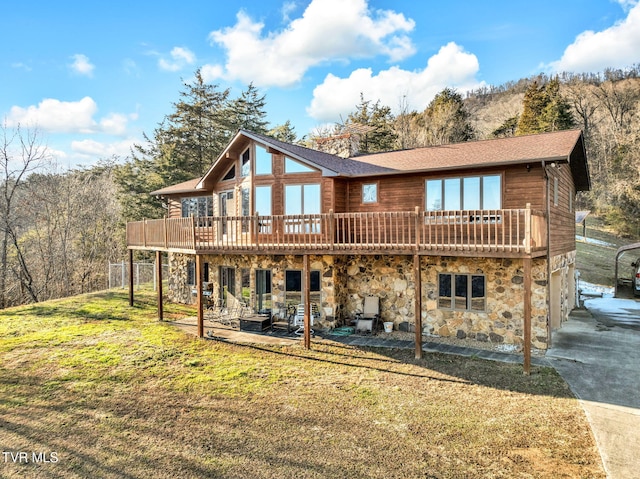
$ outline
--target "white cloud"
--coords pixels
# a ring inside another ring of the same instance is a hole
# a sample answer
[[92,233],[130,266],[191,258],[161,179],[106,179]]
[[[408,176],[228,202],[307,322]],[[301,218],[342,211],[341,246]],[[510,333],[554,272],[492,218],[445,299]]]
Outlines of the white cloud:
[[283,22],[287,22],[287,23],[291,21],[290,14],[291,14],[297,9],[297,5],[295,1],[285,1],[281,9],[282,16]]
[[80,157],[86,159],[102,159],[111,158],[112,156],[125,157],[130,155],[130,150],[134,143],[140,143],[140,141],[134,138],[129,138],[116,142],[101,142],[91,139],[80,140],[71,142],[71,148],[74,153]]
[[418,71],[408,71],[395,66],[374,75],[370,68],[354,70],[348,78],[341,78],[329,73],[323,82],[314,89],[312,102],[306,111],[309,115],[319,121],[337,121],[352,112],[360,100],[360,92],[368,100],[375,101],[380,100],[382,104],[391,107],[395,113],[404,95],[409,109],[422,111],[439,91],[446,87],[456,88],[463,92],[483,85],[474,78],[479,69],[479,64],[476,56],[467,52],[452,41],[429,59],[425,68]]
[[12,107],[8,116],[8,122],[11,126],[19,124],[34,126],[47,132],[60,133],[68,133],[72,132],[89,133],[93,132],[96,125],[93,117],[97,110],[97,105],[91,97],[84,97],[78,102],[67,102],[54,99],[44,99],[36,106],[32,105],[25,108],[17,106]]
[[170,55],[171,59],[159,58],[158,64],[161,69],[168,71],[177,71],[182,69],[186,66],[195,63],[196,59],[195,54],[188,49],[183,47],[175,47],[171,50]]
[[119,136],[124,135],[126,131],[128,120],[127,116],[121,114],[113,113],[105,117],[100,120],[99,124],[101,132],[108,134]]
[[[414,29],[415,22],[401,14],[388,10],[369,10],[366,0],[312,0],[301,17],[294,20],[282,31],[263,34],[264,23],[255,22],[242,10],[237,15],[237,23],[232,27],[214,31],[210,35],[210,40],[224,48],[227,56],[226,65],[210,65],[208,72],[230,80],[239,79],[246,83],[252,82],[258,86],[290,86],[300,81],[307,70],[315,65],[326,62],[384,55],[391,61],[399,61],[413,54],[415,49],[407,34]],[[208,77],[209,82],[217,77]]]
[[70,66],[73,72],[77,74],[91,77],[95,68],[94,64],[91,64],[88,57],[82,54],[76,54],[72,56],[74,61]]
[[621,6],[629,8],[627,18],[600,32],[586,31],[577,36],[574,42],[566,48],[560,59],[548,65],[548,69],[557,72],[567,71],[576,73],[601,71],[607,68],[624,68],[637,63],[639,59],[638,54],[640,50],[640,5],[637,1],[619,0]]
[[638,4],[638,0],[616,0],[622,7],[625,11],[627,11],[634,7],[634,6]]
[[68,102],[55,99],[44,99],[37,105],[32,105],[25,108],[13,105],[7,117],[7,124],[11,127],[21,124],[25,126],[34,127],[49,133],[73,133],[90,134],[101,133],[122,136],[126,133],[127,124],[129,119],[134,119],[138,114],[127,116],[120,114],[112,113],[98,120],[93,119],[99,109],[96,103],[92,98],[87,96],[76,102]]

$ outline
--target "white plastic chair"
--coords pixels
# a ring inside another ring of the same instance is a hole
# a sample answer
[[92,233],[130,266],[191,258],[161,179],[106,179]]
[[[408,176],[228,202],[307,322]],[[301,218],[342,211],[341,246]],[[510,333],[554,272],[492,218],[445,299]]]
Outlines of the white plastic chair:
[[[305,304],[298,304],[296,310],[296,314],[294,318],[294,327],[296,326],[299,328],[293,333],[297,335],[302,335],[304,332],[304,324]],[[319,317],[319,313],[316,305],[312,304],[310,313],[310,325],[313,326],[315,317]],[[314,334],[314,330],[310,329],[310,334]]]

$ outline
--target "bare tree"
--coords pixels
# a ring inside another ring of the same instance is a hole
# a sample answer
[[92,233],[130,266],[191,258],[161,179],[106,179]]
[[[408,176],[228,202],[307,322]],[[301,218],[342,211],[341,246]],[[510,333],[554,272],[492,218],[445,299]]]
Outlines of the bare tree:
[[32,301],[39,301],[33,285],[33,279],[22,250],[19,243],[19,234],[25,214],[19,207],[20,193],[28,176],[51,162],[51,158],[46,147],[41,144],[37,129],[22,129],[19,124],[16,128],[8,128],[4,122],[2,128],[2,138],[0,146],[0,167],[1,171],[0,188],[0,308],[5,308],[7,304],[7,280],[10,269],[8,261],[10,248],[14,249],[16,261],[13,272],[19,278],[20,286]]

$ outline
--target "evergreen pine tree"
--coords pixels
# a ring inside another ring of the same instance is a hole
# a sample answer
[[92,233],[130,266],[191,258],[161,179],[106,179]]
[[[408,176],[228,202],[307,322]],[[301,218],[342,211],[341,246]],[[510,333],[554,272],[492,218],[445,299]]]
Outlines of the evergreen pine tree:
[[437,145],[468,141],[474,137],[474,133],[470,121],[470,115],[466,109],[461,95],[451,88],[446,88],[439,92],[434,98],[422,114],[422,121],[426,136],[426,145]]

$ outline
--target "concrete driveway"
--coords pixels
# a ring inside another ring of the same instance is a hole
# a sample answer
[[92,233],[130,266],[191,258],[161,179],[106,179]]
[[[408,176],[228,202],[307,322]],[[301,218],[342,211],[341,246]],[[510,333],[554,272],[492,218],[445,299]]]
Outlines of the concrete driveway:
[[551,347],[545,356],[569,385],[576,396],[580,399],[592,428],[608,477],[612,479],[640,478],[640,301],[629,299],[598,298],[585,301],[586,310],[575,310],[561,328],[553,334]]

